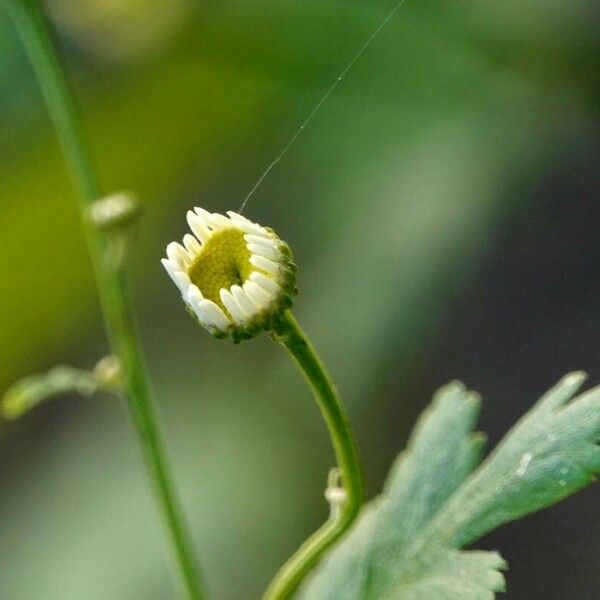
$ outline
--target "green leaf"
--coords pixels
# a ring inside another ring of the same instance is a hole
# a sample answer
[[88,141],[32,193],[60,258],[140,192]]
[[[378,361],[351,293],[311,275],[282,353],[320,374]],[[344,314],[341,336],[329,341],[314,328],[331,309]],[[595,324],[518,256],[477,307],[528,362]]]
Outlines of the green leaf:
[[492,600],[497,592],[504,591],[504,562],[497,553],[459,550],[498,526],[556,502],[590,483],[600,470],[600,388],[596,388],[569,402],[585,380],[584,373],[571,373],[554,387],[522,418],[485,462],[476,468],[483,441],[482,435],[472,433],[479,406],[478,398],[458,383],[448,384],[437,393],[432,404],[420,418],[407,449],[396,461],[381,496],[368,505],[352,531],[323,561],[301,592],[303,600],[364,599],[403,600]]
[[557,502],[593,482],[600,468],[600,387],[595,388],[568,402],[585,381],[585,373],[577,372],[568,375],[546,394],[516,425],[487,460],[449,502],[431,532],[445,537],[450,545],[460,548],[499,526]]
[[[429,564],[424,564],[418,575],[399,584],[390,597],[395,599],[412,600],[423,600],[431,598],[437,600],[493,600],[496,592],[504,591],[505,587],[504,577],[500,571],[506,569],[506,564],[499,554],[494,552],[474,551],[445,551]],[[372,599],[378,596],[367,596]]]

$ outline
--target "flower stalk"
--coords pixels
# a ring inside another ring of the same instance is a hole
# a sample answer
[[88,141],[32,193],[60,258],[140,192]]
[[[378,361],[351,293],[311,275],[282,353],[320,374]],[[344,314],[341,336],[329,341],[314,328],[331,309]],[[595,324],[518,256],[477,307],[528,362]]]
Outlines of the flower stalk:
[[76,107],[45,16],[38,0],[3,0],[23,42],[43,93],[50,115],[54,123],[63,152],[78,194],[79,208],[97,283],[97,287],[110,344],[122,370],[122,386],[133,424],[141,445],[146,465],[169,538],[185,598],[189,600],[201,600],[203,596],[194,552],[174,490],[171,474],[165,455],[154,406],[150,396],[131,304],[122,264],[110,239],[110,233],[95,224],[89,216],[91,208],[102,195],[84,141]]
[[191,232],[183,236],[183,245],[176,242],[169,243],[162,264],[181,294],[188,310],[198,323],[217,338],[231,337],[236,342],[253,337],[266,330],[287,349],[304,375],[312,390],[329,432],[338,466],[330,472],[326,496],[331,508],[330,519],[307,540],[278,573],[266,592],[264,600],[284,600],[292,595],[304,577],[327,551],[346,531],[359,513],[363,496],[362,476],[350,423],[331,377],[289,309],[296,293],[296,268],[290,248],[272,229],[255,223],[235,212],[228,211],[226,216],[197,207],[186,215]]
[[325,553],[349,528],[359,513],[363,499],[363,481],[354,438],[350,423],[335,385],[320,358],[290,311],[286,311],[278,327],[274,332],[274,338],[286,348],[302,372],[312,390],[327,426],[334,450],[338,466],[344,498],[331,513],[330,519],[307,540],[280,570],[269,586],[264,596],[264,600],[283,600],[291,597],[307,574]]

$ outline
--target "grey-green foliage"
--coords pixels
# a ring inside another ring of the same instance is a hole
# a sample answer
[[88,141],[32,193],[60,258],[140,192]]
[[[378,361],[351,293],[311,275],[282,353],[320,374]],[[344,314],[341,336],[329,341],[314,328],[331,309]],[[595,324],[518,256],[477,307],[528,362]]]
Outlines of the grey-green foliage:
[[300,595],[305,600],[345,599],[420,600],[487,600],[504,590],[504,562],[498,553],[460,549],[498,526],[554,503],[589,484],[600,470],[600,386],[568,402],[586,379],[584,373],[572,373],[559,382],[516,425],[488,458],[476,469],[484,437],[472,432],[479,409],[479,398],[459,383],[451,383],[438,391],[432,404],[420,418],[407,449],[396,461],[381,496],[368,505],[351,533],[331,552],[304,587]]

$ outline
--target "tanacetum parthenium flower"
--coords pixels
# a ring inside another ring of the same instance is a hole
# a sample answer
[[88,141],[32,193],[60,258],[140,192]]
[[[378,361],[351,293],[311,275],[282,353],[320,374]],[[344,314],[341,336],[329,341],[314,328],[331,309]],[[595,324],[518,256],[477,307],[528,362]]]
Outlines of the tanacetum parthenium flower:
[[271,330],[287,308],[291,306],[295,288],[295,274],[296,270],[289,247],[269,228],[263,227],[230,210],[226,216],[196,208],[187,212],[187,222],[194,235],[186,234],[183,238],[183,245],[173,241],[166,247],[167,258],[162,260],[163,266],[179,289],[191,313],[203,327],[216,337],[232,336],[235,341],[251,338],[262,330]]

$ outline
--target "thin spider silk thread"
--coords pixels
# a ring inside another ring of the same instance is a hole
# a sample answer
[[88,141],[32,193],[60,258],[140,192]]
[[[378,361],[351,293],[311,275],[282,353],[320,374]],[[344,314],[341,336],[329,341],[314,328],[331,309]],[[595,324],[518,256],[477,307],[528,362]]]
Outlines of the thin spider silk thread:
[[306,127],[312,120],[315,115],[367,49],[378,36],[406,1],[407,0],[400,0],[392,9],[381,23],[359,49],[326,92],[305,119],[280,152],[264,171],[243,201],[238,211],[241,215],[249,200],[254,194],[272,170],[287,153],[300,136]]

